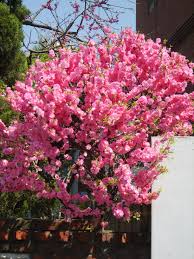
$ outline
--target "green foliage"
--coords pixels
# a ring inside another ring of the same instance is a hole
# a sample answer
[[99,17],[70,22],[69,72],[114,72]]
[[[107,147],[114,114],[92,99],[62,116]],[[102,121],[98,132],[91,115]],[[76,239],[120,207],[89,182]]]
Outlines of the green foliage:
[[2,3],[6,4],[9,8],[9,12],[14,14],[20,21],[23,21],[25,17],[29,15],[30,13],[30,11],[23,5],[22,4],[22,0],[0,0],[0,3]]
[[16,9],[15,14],[20,21],[23,21],[24,20],[26,16],[30,15],[30,11],[24,6],[20,6],[22,7]]
[[10,104],[9,104],[4,96],[5,91],[6,87],[6,86],[3,81],[0,80],[0,120],[2,120],[8,127],[14,119],[18,116],[20,115],[18,114],[12,110]]
[[30,217],[35,218],[48,218],[57,217],[60,207],[60,203],[59,201],[54,199],[52,200],[41,199],[36,197],[32,192],[28,191],[24,191],[22,192],[4,193],[0,193],[0,218],[19,218],[17,217],[26,218]]
[[10,13],[10,9],[5,3],[0,3],[0,80],[4,81],[4,83],[9,85],[13,85],[16,79],[22,80],[23,74],[26,70],[27,66],[26,58],[24,54],[21,50],[22,43],[23,39],[22,25],[18,18],[14,15],[16,14]]
[[10,125],[11,121],[15,118],[17,117],[17,113],[13,111],[8,103],[5,99],[4,97],[0,96],[0,120],[2,120],[7,126]]

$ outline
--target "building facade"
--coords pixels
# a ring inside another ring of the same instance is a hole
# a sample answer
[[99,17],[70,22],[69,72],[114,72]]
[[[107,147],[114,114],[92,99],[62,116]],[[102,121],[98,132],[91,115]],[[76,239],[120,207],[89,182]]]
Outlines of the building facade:
[[187,57],[194,62],[194,0],[137,0],[136,7],[137,12],[137,16],[136,21],[137,31],[145,33],[149,37],[154,39],[158,37],[164,40],[167,40],[168,45],[173,47],[172,49],[181,53]]

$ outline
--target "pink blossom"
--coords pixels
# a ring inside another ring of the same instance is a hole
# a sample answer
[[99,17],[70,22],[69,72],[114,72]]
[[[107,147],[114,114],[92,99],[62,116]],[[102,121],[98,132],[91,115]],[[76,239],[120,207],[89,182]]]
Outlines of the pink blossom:
[[124,211],[121,204],[117,204],[117,205],[113,207],[113,215],[118,219],[123,218],[124,214]]
[[[170,139],[177,135],[188,135],[192,133],[192,124],[194,120],[193,93],[189,94],[184,91],[188,83],[194,82],[193,69],[193,64],[188,62],[185,57],[162,46],[159,39],[155,42],[150,39],[146,40],[144,35],[135,33],[127,29],[118,34],[114,34],[105,29],[108,36],[102,40],[101,44],[91,41],[76,52],[66,49],[59,49],[59,55],[55,56],[53,51],[49,51],[51,59],[45,62],[38,60],[29,70],[23,83],[18,81],[13,89],[7,88],[6,97],[13,109],[21,114],[22,120],[15,120],[7,127],[0,119],[0,147],[1,151],[0,168],[0,192],[13,192],[27,190],[31,190],[41,198],[51,199],[56,198],[64,205],[63,212],[66,218],[93,216],[98,218],[111,211],[114,216],[119,219],[129,220],[133,213],[132,209],[133,205],[146,204],[157,198],[158,194],[150,191],[153,183],[161,172],[159,164],[168,154],[170,150]],[[71,185],[75,179],[85,190],[86,194],[79,193],[71,195]],[[161,140],[152,145],[149,138],[160,134]],[[48,185],[47,178],[53,181],[52,187]]]

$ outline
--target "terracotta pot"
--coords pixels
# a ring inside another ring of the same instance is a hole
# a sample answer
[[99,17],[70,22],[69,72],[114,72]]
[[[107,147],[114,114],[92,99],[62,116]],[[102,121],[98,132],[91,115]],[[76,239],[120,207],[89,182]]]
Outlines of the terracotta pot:
[[5,231],[0,231],[0,240],[5,241],[9,239],[9,233]]
[[17,232],[16,230],[15,236],[16,240],[26,240],[27,239],[29,235],[28,231],[26,231],[18,230]]
[[47,231],[39,232],[38,231],[33,233],[33,237],[37,240],[50,240],[52,237],[52,235],[50,231]]
[[70,236],[70,232],[68,231],[60,231],[59,233],[58,231],[58,236],[59,240],[61,240],[67,242],[69,240]]
[[86,258],[89,259],[97,259],[91,255],[90,255]]

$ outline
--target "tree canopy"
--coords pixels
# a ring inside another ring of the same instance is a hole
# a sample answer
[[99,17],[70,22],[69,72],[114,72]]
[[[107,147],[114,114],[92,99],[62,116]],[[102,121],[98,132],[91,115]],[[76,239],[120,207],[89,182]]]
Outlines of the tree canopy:
[[6,4],[0,3],[0,78],[4,83],[12,86],[16,79],[22,79],[22,73],[24,73],[26,68],[26,59],[24,54],[21,50],[23,38],[22,26],[21,23],[14,13],[10,13],[9,7]]
[[[168,154],[172,137],[176,135],[185,135],[192,134],[192,124],[194,111],[193,102],[193,93],[189,94],[185,92],[186,87],[189,82],[194,82],[193,69],[193,63],[189,63],[185,57],[166,48],[159,39],[155,42],[150,39],[146,40],[143,34],[134,33],[129,28],[117,35],[107,30],[107,35],[100,44],[92,40],[86,45],[82,46],[75,52],[67,48],[59,49],[59,56],[53,51],[49,52],[50,60],[42,63],[39,59],[30,69],[24,82],[17,82],[14,89],[8,88],[7,98],[15,111],[21,113],[22,119],[15,121],[8,128],[0,120],[0,131],[2,156],[0,160],[0,192],[7,192],[30,191],[36,194],[38,198],[55,199],[61,201],[62,211],[66,218],[83,217],[87,216],[104,217],[110,214],[117,218],[128,220],[133,216],[133,206],[147,204],[157,197],[158,193],[152,191],[152,185],[159,175],[166,170],[159,164]],[[151,146],[150,137],[159,135],[160,139]],[[74,188],[77,183],[78,189]]]
[[21,22],[30,14],[30,11],[22,4],[22,0],[0,0],[0,3],[3,3],[7,5],[9,9],[10,13],[14,14]]

